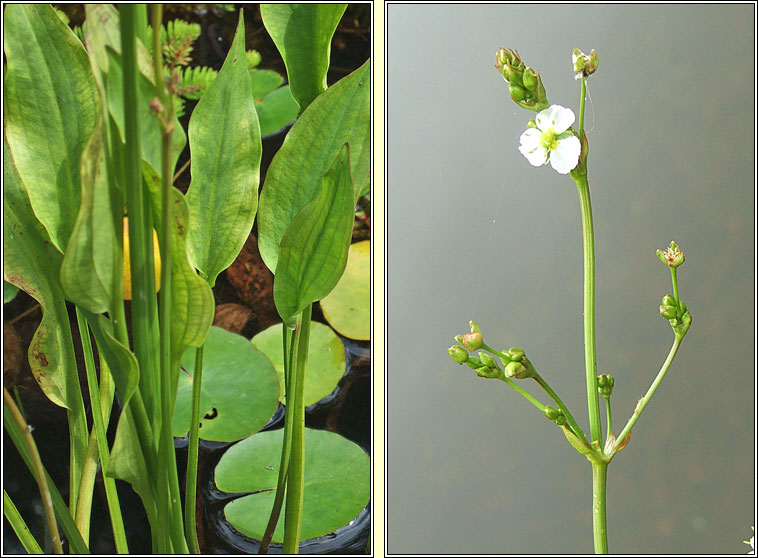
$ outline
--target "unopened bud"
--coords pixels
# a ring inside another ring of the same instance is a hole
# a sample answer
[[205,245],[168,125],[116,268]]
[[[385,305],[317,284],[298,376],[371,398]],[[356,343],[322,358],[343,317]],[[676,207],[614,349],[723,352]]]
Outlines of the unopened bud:
[[662,305],[665,306],[675,306],[676,304],[675,300],[673,296],[669,294],[666,294],[662,299]]
[[659,308],[660,314],[663,317],[667,319],[673,319],[677,317],[677,314],[675,306],[665,306],[661,305]]
[[480,359],[470,356],[466,359],[465,364],[468,366],[473,369],[477,369],[483,366],[483,364]]
[[479,357],[481,361],[484,365],[489,367],[492,368],[497,368],[497,365],[495,361],[489,354],[479,352]]
[[462,347],[456,345],[449,348],[448,353],[453,360],[459,364],[464,364],[469,357],[468,352]]
[[481,332],[473,332],[462,335],[459,340],[464,347],[470,351],[478,350],[482,346],[483,342],[483,337]]
[[506,352],[512,361],[516,361],[520,362],[522,358],[525,354],[524,350],[518,347],[512,347]]
[[522,80],[523,85],[529,92],[534,93],[536,92],[538,84],[538,76],[536,72],[527,66],[524,70]]
[[512,83],[509,87],[509,92],[512,99],[517,102],[523,101],[526,97],[527,93],[525,89]]
[[554,420],[563,413],[560,411],[549,405],[547,405],[543,410],[543,414],[550,420]]
[[606,374],[602,374],[597,377],[597,385],[599,394],[605,398],[609,398],[612,392],[615,383],[615,379],[610,375]]

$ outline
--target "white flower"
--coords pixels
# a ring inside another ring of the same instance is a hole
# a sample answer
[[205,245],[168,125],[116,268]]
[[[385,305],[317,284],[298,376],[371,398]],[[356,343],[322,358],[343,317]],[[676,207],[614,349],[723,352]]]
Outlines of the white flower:
[[581,149],[580,140],[568,130],[575,120],[575,116],[572,110],[558,105],[553,105],[537,114],[536,119],[536,127],[527,129],[521,136],[519,150],[533,166],[545,165],[548,161],[556,171],[562,174],[567,174],[577,166]]

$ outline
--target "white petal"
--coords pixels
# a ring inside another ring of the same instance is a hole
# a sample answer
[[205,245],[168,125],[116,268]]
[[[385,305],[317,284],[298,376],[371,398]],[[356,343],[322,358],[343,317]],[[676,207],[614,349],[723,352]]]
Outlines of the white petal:
[[558,141],[557,147],[550,151],[550,162],[552,167],[558,172],[562,174],[567,174],[577,166],[581,149],[581,145],[578,138],[573,135],[569,137]]
[[538,128],[543,131],[546,131],[554,127],[555,121],[555,116],[557,109],[562,108],[557,105],[552,105],[549,107],[539,112],[536,117],[535,120]]
[[546,164],[547,160],[547,150],[540,142],[541,132],[534,128],[528,128],[521,136],[519,150],[528,160],[534,166],[540,166]]

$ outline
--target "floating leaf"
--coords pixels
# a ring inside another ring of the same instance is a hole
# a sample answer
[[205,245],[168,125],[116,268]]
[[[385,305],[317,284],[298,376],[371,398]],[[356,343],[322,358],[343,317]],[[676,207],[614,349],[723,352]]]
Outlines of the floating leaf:
[[371,264],[370,258],[371,254],[370,241],[361,241],[350,246],[345,272],[331,293],[321,300],[321,305],[324,316],[333,328],[342,335],[349,338],[359,340],[370,340],[371,324],[370,272]]
[[300,107],[300,112],[304,111],[313,100],[327,88],[326,76],[330,60],[330,44],[337,26],[347,6],[346,4],[262,4],[261,9],[261,17],[266,28],[281,54],[287,68],[288,80],[291,86],[293,96]]
[[[304,540],[326,535],[349,523],[366,507],[370,498],[370,457],[358,446],[339,435],[331,432],[305,428],[305,475],[303,509],[300,539]],[[220,490],[231,493],[254,492],[228,503],[224,509],[226,518],[233,527],[246,536],[260,540],[264,533],[273,502],[281,454],[283,429],[256,434],[238,443],[225,453],[215,468],[215,483]],[[273,542],[283,542],[283,513],[273,535]]]
[[298,114],[298,107],[291,95],[289,85],[286,85],[275,90],[256,102],[256,107],[261,127],[261,134],[265,135],[273,133],[281,129],[289,123],[295,120]]
[[294,124],[269,167],[261,195],[258,213],[259,245],[261,256],[270,270],[276,272],[281,240],[293,219],[309,203],[317,197],[321,190],[321,179],[346,143],[350,145],[351,174],[353,178],[356,200],[369,185],[370,154],[370,63],[366,63],[358,69],[332,86],[315,100]]
[[[274,368],[268,358],[249,343],[246,338],[217,327],[212,327],[206,340],[203,352],[203,371],[201,389],[201,420],[200,437],[205,440],[225,442],[240,440],[260,430],[276,411],[279,394],[279,384]],[[192,378],[195,368],[195,349],[187,350],[182,359],[183,370],[180,374],[172,426],[173,435],[179,437],[186,436],[190,428],[191,414]]]
[[189,123],[190,148],[192,160],[192,180],[186,197],[190,210],[188,249],[190,260],[205,276],[210,285],[214,286],[217,275],[231,264],[238,255],[252,228],[258,201],[259,170],[262,151],[259,126],[251,90],[244,49],[244,21],[241,13],[233,44],[219,73],[195,108]]
[[[311,322],[308,353],[305,376],[304,391],[304,405],[308,406],[322,399],[333,391],[344,374],[346,366],[344,345],[332,329],[325,325],[317,322]],[[280,400],[286,404],[286,395],[284,391],[284,368],[283,355],[282,324],[276,324],[257,334],[251,339],[251,343],[259,350],[266,354],[275,367],[282,389]]]

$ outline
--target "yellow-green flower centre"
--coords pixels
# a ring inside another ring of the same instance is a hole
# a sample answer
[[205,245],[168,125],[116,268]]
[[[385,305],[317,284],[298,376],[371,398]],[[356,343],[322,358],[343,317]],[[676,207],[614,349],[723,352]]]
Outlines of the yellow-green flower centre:
[[547,129],[549,130],[543,132],[540,138],[540,144],[548,150],[552,150],[556,148],[558,143],[555,132],[551,129]]

